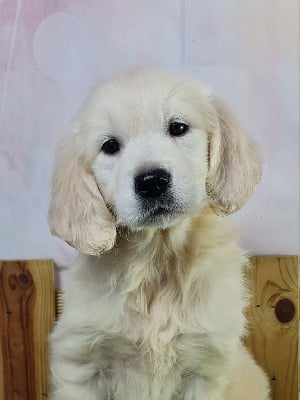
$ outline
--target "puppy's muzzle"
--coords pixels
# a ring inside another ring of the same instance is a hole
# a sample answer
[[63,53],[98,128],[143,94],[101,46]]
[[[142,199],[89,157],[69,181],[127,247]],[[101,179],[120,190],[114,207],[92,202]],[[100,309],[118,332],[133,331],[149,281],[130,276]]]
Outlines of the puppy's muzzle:
[[155,169],[151,170],[138,174],[135,178],[135,192],[140,198],[147,199],[151,199],[158,198],[165,193],[170,186],[171,182],[171,176],[167,170],[160,168]]

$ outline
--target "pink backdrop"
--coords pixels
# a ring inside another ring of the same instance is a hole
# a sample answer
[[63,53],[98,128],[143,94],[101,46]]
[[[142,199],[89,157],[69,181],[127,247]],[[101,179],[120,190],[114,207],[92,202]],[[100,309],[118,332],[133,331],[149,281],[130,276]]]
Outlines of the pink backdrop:
[[249,252],[257,254],[294,254],[299,252],[299,134],[299,11],[298,0],[226,0],[151,0],[0,0],[0,258],[54,258],[61,268],[70,264],[73,257],[73,251],[49,234],[47,223],[47,208],[49,200],[49,182],[55,145],[89,89],[94,82],[136,64],[156,64],[166,66],[204,81],[214,88],[217,93],[225,99],[245,126],[260,144],[266,162],[263,180],[256,194],[242,211],[236,215],[243,228],[242,244]]

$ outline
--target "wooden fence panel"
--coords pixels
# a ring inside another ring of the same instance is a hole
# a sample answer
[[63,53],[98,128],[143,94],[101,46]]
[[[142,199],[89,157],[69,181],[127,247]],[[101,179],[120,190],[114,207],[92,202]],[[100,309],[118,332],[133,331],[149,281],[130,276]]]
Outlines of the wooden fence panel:
[[266,257],[251,257],[253,268],[249,272],[249,278],[252,288],[253,295],[250,308],[248,312],[250,334],[246,340],[247,346],[251,349],[256,359],[269,375],[271,381],[273,400],[296,400],[298,396],[297,380],[298,362],[298,258],[294,256],[282,257],[270,256]]
[[55,314],[54,267],[52,261],[46,260],[31,260],[29,261],[0,261],[0,384],[0,400],[45,400],[48,395],[48,345],[47,338],[52,326]]

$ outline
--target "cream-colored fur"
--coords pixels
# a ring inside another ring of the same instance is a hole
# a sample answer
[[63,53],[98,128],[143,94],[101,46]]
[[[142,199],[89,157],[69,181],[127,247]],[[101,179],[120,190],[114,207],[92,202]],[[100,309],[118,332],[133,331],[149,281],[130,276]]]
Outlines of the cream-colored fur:
[[[60,150],[53,179],[53,195],[49,216],[51,231],[82,252],[70,275],[66,291],[64,312],[51,335],[52,400],[63,400],[227,400],[269,400],[269,387],[264,374],[240,343],[245,330],[244,309],[249,298],[242,271],[248,261],[236,243],[236,233],[224,215],[239,209],[251,195],[260,177],[260,159],[255,145],[220,102],[209,91],[198,84],[161,70],[145,68],[132,71],[97,88],[79,114]],[[172,198],[163,217],[146,218],[151,209],[143,210],[134,193],[132,181],[139,170],[155,166],[167,168],[172,177]],[[189,130],[183,138],[169,137],[167,126],[175,117],[189,124]],[[115,154],[103,154],[102,143],[113,135],[121,142],[121,150]]]

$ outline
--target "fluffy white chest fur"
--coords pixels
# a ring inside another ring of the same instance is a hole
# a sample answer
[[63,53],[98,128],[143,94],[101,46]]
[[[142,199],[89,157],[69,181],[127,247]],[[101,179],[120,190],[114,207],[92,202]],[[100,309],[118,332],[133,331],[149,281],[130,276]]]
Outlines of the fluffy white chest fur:
[[[242,266],[246,264],[246,259],[234,242],[235,234],[225,220],[206,210],[197,220],[187,222],[169,231],[138,232],[134,234],[124,233],[115,248],[101,257],[82,256],[71,274],[65,301],[65,311],[52,336],[54,355],[52,369],[56,381],[65,380],[73,384],[61,388],[57,399],[80,399],[84,393],[90,399],[196,399],[199,393],[205,394],[205,399],[222,399],[230,389],[230,382],[239,374],[245,353],[240,344],[240,339],[244,331],[245,321],[242,311],[247,301],[247,293],[243,280]],[[255,365],[252,361],[247,372],[250,376]]]
[[52,200],[48,217],[52,232],[83,253],[71,273],[66,291],[64,312],[51,336],[52,400],[267,400],[269,391],[265,375],[240,343],[245,327],[244,311],[248,295],[244,282],[242,268],[248,262],[235,242],[236,235],[224,216],[241,208],[253,192],[261,176],[261,161],[255,144],[234,119],[226,107],[203,86],[162,70],[145,68],[131,71],[97,87],[75,120],[58,154],[52,185]]

